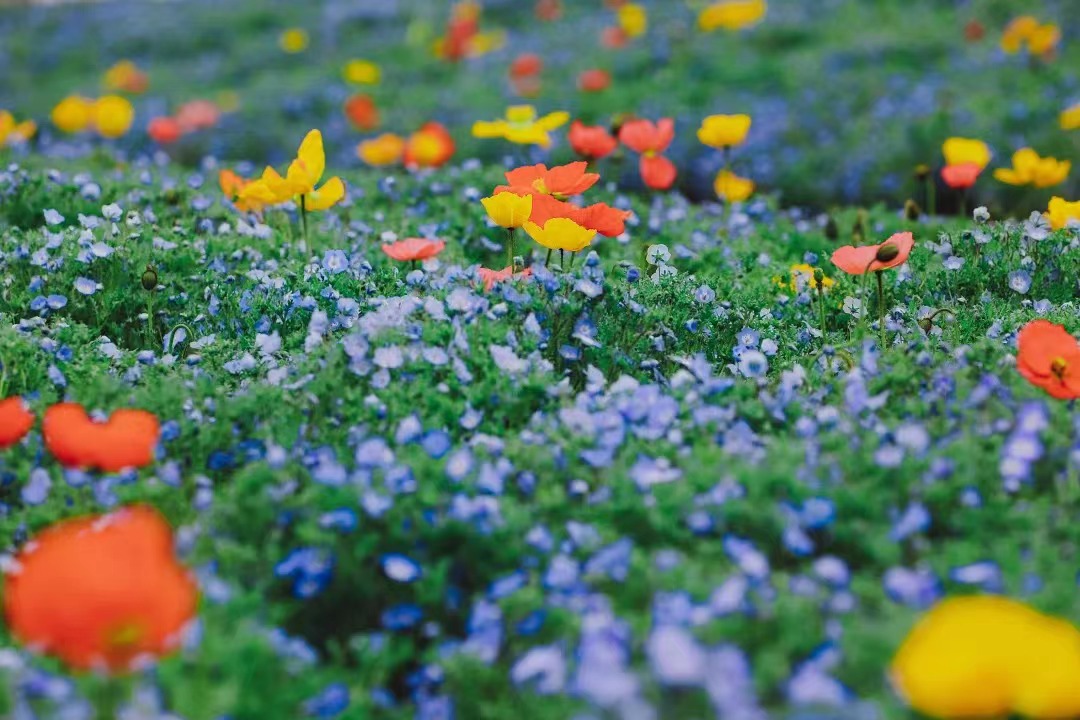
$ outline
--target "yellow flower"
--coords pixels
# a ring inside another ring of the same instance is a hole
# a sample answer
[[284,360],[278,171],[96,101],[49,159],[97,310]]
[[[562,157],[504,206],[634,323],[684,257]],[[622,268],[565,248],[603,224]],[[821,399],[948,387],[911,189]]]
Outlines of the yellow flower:
[[710,32],[719,28],[734,31],[750,26],[760,21],[765,15],[767,11],[767,5],[765,0],[729,0],[715,3],[706,7],[699,13],[698,20],[699,28],[705,32]]
[[721,170],[715,178],[714,188],[718,197],[730,203],[743,202],[751,196],[755,189],[755,184],[752,180],[740,177],[727,170]]
[[1045,188],[1057,185],[1065,181],[1071,168],[1071,163],[1067,161],[1060,161],[1051,157],[1041,158],[1032,148],[1024,148],[1013,154],[1013,168],[1002,168],[995,170],[994,177],[1001,182],[1014,186],[1033,185],[1038,188]]
[[1055,196],[1050,201],[1046,215],[1053,229],[1057,230],[1065,228],[1071,221],[1080,225],[1080,200],[1069,202],[1061,197]]
[[243,201],[249,200],[266,204],[279,204],[297,196],[301,207],[307,211],[321,211],[333,206],[344,198],[345,190],[343,181],[338,177],[332,177],[320,187],[315,188],[325,172],[325,156],[321,132],[312,129],[303,140],[297,154],[284,177],[271,167],[266,168],[261,178],[248,184],[239,194],[239,199]]
[[125,98],[115,95],[107,95],[100,98],[94,103],[92,111],[93,121],[99,133],[103,136],[109,138],[118,138],[127,133],[131,126],[134,118],[134,109],[131,103]]
[[898,693],[914,708],[925,715],[942,718],[1023,716],[1044,719],[1080,716],[1080,632],[1068,622],[1043,614],[1006,597],[974,596],[946,600],[929,611],[908,635],[893,660],[889,674]]
[[1001,47],[1006,53],[1015,54],[1021,51],[1025,46],[1032,55],[1043,56],[1052,52],[1060,41],[1061,34],[1058,26],[1052,23],[1042,24],[1033,16],[1019,16],[1009,23],[1002,36]]
[[513,193],[503,191],[491,197],[483,198],[481,202],[490,218],[496,225],[506,228],[518,228],[523,226],[529,219],[532,213],[533,199],[531,195],[520,196]]
[[353,59],[346,63],[343,68],[342,75],[346,82],[356,85],[373,85],[378,84],[381,80],[381,70],[380,66],[373,62],[359,59]]
[[[805,263],[790,266],[790,284],[778,276],[773,278],[773,282],[780,287],[797,292],[804,290],[817,291],[817,284],[814,279],[815,267]],[[826,291],[836,284],[834,280],[824,275],[821,283],[822,289]]]
[[989,164],[991,156],[989,148],[985,143],[979,140],[956,137],[951,137],[944,142],[942,150],[946,160],[946,165],[953,166],[971,164],[976,165],[982,170]]
[[88,128],[93,119],[93,105],[91,101],[79,96],[73,95],[65,98],[56,105],[51,112],[50,118],[53,124],[61,131],[67,133],[73,133],[80,132]]
[[1060,116],[1060,125],[1062,129],[1067,131],[1080,129],[1080,103],[1078,103],[1063,111]]
[[750,129],[752,120],[749,115],[740,114],[736,115],[713,115],[705,118],[697,133],[698,139],[705,145],[716,148],[733,147],[743,143]]
[[295,54],[300,53],[307,49],[309,42],[309,35],[304,29],[296,27],[289,28],[282,32],[279,38],[279,45],[284,52],[291,54]]
[[552,218],[547,221],[543,227],[531,222],[524,223],[525,230],[533,239],[541,245],[552,250],[563,250],[571,252],[578,252],[589,246],[597,231],[584,228],[573,221],[566,218]]
[[627,36],[631,38],[641,36],[647,31],[648,21],[647,13],[644,7],[635,3],[626,3],[617,10],[618,23],[620,27]]
[[31,139],[36,132],[37,126],[32,120],[26,120],[18,124],[13,115],[9,112],[5,110],[0,110],[0,148],[10,144],[25,142]]
[[1060,41],[1061,35],[1059,27],[1051,23],[1039,26],[1028,38],[1028,48],[1030,53],[1037,56],[1044,56],[1052,53]]
[[506,32],[502,30],[494,30],[496,31],[478,32],[472,37],[469,48],[469,53],[470,57],[478,57],[499,50],[505,45],[507,37]]
[[402,137],[392,133],[385,133],[377,137],[361,142],[357,148],[357,155],[366,163],[373,166],[385,166],[399,162],[402,158],[406,143]]
[[105,88],[110,91],[138,94],[144,92],[148,86],[147,76],[139,70],[135,63],[129,60],[123,60],[118,62],[105,71],[102,81]]
[[569,112],[555,112],[538,118],[534,107],[527,105],[520,105],[507,108],[505,118],[489,122],[485,121],[476,122],[472,129],[473,136],[479,138],[503,138],[515,144],[533,144],[545,147],[551,144],[550,132],[566,123],[569,119]]

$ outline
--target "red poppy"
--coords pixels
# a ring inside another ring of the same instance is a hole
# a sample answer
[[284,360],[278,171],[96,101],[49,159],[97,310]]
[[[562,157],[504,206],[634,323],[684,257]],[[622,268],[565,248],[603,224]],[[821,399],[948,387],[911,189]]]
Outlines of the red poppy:
[[562,15],[563,9],[561,0],[537,0],[535,7],[535,14],[538,19],[549,22],[558,20]]
[[974,163],[963,163],[965,164],[949,165],[944,167],[941,171],[941,175],[943,180],[950,188],[962,190],[972,187],[976,182],[982,171],[982,167]]
[[964,29],[965,39],[969,42],[976,42],[982,39],[985,35],[985,27],[978,20],[972,19],[966,24]]
[[362,131],[370,131],[378,128],[381,122],[380,112],[374,101],[369,95],[359,93],[350,97],[344,104],[344,110],[345,114],[354,127]]
[[102,516],[84,517],[57,523],[37,534],[16,556],[5,571],[4,612],[11,631],[24,645],[58,658],[76,670],[103,669],[116,673],[134,670],[148,658],[165,655],[179,646],[183,629],[195,616],[198,596],[196,583],[190,573],[176,560],[171,529],[158,512],[149,506],[133,506]]
[[600,41],[602,46],[608,49],[618,49],[623,47],[628,43],[629,39],[624,30],[618,26],[610,26],[604,28],[601,32],[601,36]]
[[193,100],[180,106],[175,116],[182,133],[186,133],[214,127],[220,118],[220,110],[216,104],[208,100]]
[[630,217],[631,212],[613,208],[604,203],[597,203],[578,210],[569,217],[583,227],[595,230],[601,235],[608,237],[616,237],[625,231],[625,221]]
[[455,144],[447,129],[441,124],[437,122],[428,122],[416,132],[412,134],[406,143],[404,154],[404,164],[409,168],[435,168],[443,165],[450,160],[455,151]]
[[482,267],[478,269],[478,273],[483,284],[485,291],[490,291],[495,284],[503,282],[512,278],[522,278],[531,276],[531,268],[526,268],[522,271],[515,274],[510,266],[498,271]]
[[631,213],[612,208],[602,203],[583,208],[565,201],[566,198],[584,193],[599,180],[599,174],[586,172],[588,165],[584,160],[549,169],[543,164],[521,167],[505,173],[509,185],[497,187],[494,193],[505,192],[532,196],[533,204],[530,221],[543,227],[552,218],[567,218],[586,228],[595,230],[606,237],[614,237],[625,232],[625,221]]
[[34,423],[34,417],[21,397],[12,397],[0,401],[0,450],[9,448],[21,440],[29,431]]
[[394,260],[401,261],[419,261],[428,259],[439,254],[445,248],[445,241],[420,238],[409,238],[389,244],[382,245],[383,252]]
[[46,447],[65,467],[96,469],[108,472],[117,472],[127,468],[142,467],[152,463],[160,432],[159,422],[153,414],[139,410],[123,409],[115,411],[107,421],[99,422],[90,418],[82,406],[72,403],[63,403],[51,406],[44,415],[42,431]]
[[535,76],[541,73],[544,66],[542,58],[538,55],[534,53],[522,53],[516,57],[510,66],[509,73],[511,78],[518,79]]
[[157,143],[162,145],[166,145],[174,143],[180,138],[182,133],[180,125],[174,117],[165,116],[152,119],[148,125],[147,131],[152,140]]
[[670,145],[674,138],[674,124],[672,119],[664,118],[656,123],[646,120],[632,120],[623,124],[619,132],[619,140],[629,148],[641,154],[639,165],[640,173],[646,186],[658,190],[667,190],[673,185],[677,175],[676,167],[670,160],[662,155]]
[[591,69],[582,72],[578,78],[578,88],[584,92],[600,92],[608,88],[611,83],[611,76],[607,71],[600,69]]
[[1017,369],[1028,381],[1058,399],[1080,399],[1080,343],[1063,327],[1043,319],[1037,319],[1024,326],[1018,336],[1018,346]]
[[573,150],[579,155],[594,160],[605,157],[615,150],[619,142],[603,126],[587,126],[576,119],[571,125],[568,135],[569,142]]
[[860,275],[873,271],[878,271],[899,266],[906,262],[915,243],[911,232],[896,233],[880,245],[857,246],[844,246],[835,250],[831,257],[832,262],[843,271],[852,275]]

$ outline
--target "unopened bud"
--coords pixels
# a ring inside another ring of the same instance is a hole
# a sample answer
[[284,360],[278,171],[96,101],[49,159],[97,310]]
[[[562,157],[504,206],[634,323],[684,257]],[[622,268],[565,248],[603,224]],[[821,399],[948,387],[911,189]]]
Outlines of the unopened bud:
[[930,317],[918,319],[918,324],[925,334],[929,335],[934,325],[933,321]]
[[893,243],[887,243],[880,246],[877,251],[875,258],[876,261],[883,263],[887,263],[897,258],[900,253],[899,247]]
[[148,264],[141,278],[141,283],[144,289],[148,291],[152,291],[155,290],[158,284],[158,275],[155,268],[152,265]]
[[835,219],[831,216],[829,216],[826,223],[824,230],[825,237],[831,241],[835,241],[839,239],[839,229]]
[[904,209],[905,218],[910,221],[916,221],[921,217],[922,211],[918,204],[913,199],[908,199],[905,204]]
[[923,181],[930,175],[931,169],[928,165],[924,164],[920,164],[915,167],[914,172],[915,178],[920,181]]

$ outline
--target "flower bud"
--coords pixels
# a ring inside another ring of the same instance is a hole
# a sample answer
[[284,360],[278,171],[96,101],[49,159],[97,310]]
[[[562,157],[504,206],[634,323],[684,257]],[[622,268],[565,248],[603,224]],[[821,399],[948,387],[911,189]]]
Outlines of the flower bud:
[[910,221],[917,221],[922,214],[922,211],[918,204],[912,199],[909,199],[905,202],[904,211],[905,218]]
[[919,181],[925,181],[931,172],[931,168],[925,164],[915,166],[914,173],[915,178]]
[[925,334],[929,335],[934,326],[933,320],[929,317],[928,317],[917,320],[919,326]]
[[152,291],[155,290],[158,284],[158,275],[156,270],[152,265],[148,264],[144,272],[141,277],[141,283],[143,288],[148,291]]
[[887,243],[880,246],[877,251],[875,258],[876,262],[887,263],[897,258],[900,253],[899,247],[894,243]]

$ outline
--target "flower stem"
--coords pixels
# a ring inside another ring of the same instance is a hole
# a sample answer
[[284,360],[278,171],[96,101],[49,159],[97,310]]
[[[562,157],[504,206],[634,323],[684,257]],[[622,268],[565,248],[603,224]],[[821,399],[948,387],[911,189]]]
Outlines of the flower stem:
[[508,266],[510,267],[511,275],[514,273],[515,267],[515,229],[512,227],[507,228],[508,248]]
[[884,287],[882,271],[875,272],[877,282],[879,313],[879,328],[881,340],[881,350],[884,351],[886,342],[885,312],[884,291]]
[[152,349],[155,345],[154,328],[154,319],[153,298],[154,292],[151,291],[147,293],[148,306],[147,304],[147,325],[148,339]]
[[305,198],[302,194],[300,197],[300,214],[301,218],[302,234],[305,245],[306,247],[308,239],[307,220],[306,202]]
[[827,330],[826,313],[823,283],[817,283],[818,297],[821,324],[822,340],[823,344],[827,344]]
[[565,251],[562,249],[559,250],[560,256],[560,270],[564,272],[566,271],[565,258]]
[[545,269],[550,269],[550,263],[552,254],[552,250],[549,248],[546,255],[545,260],[545,264],[544,262]]

